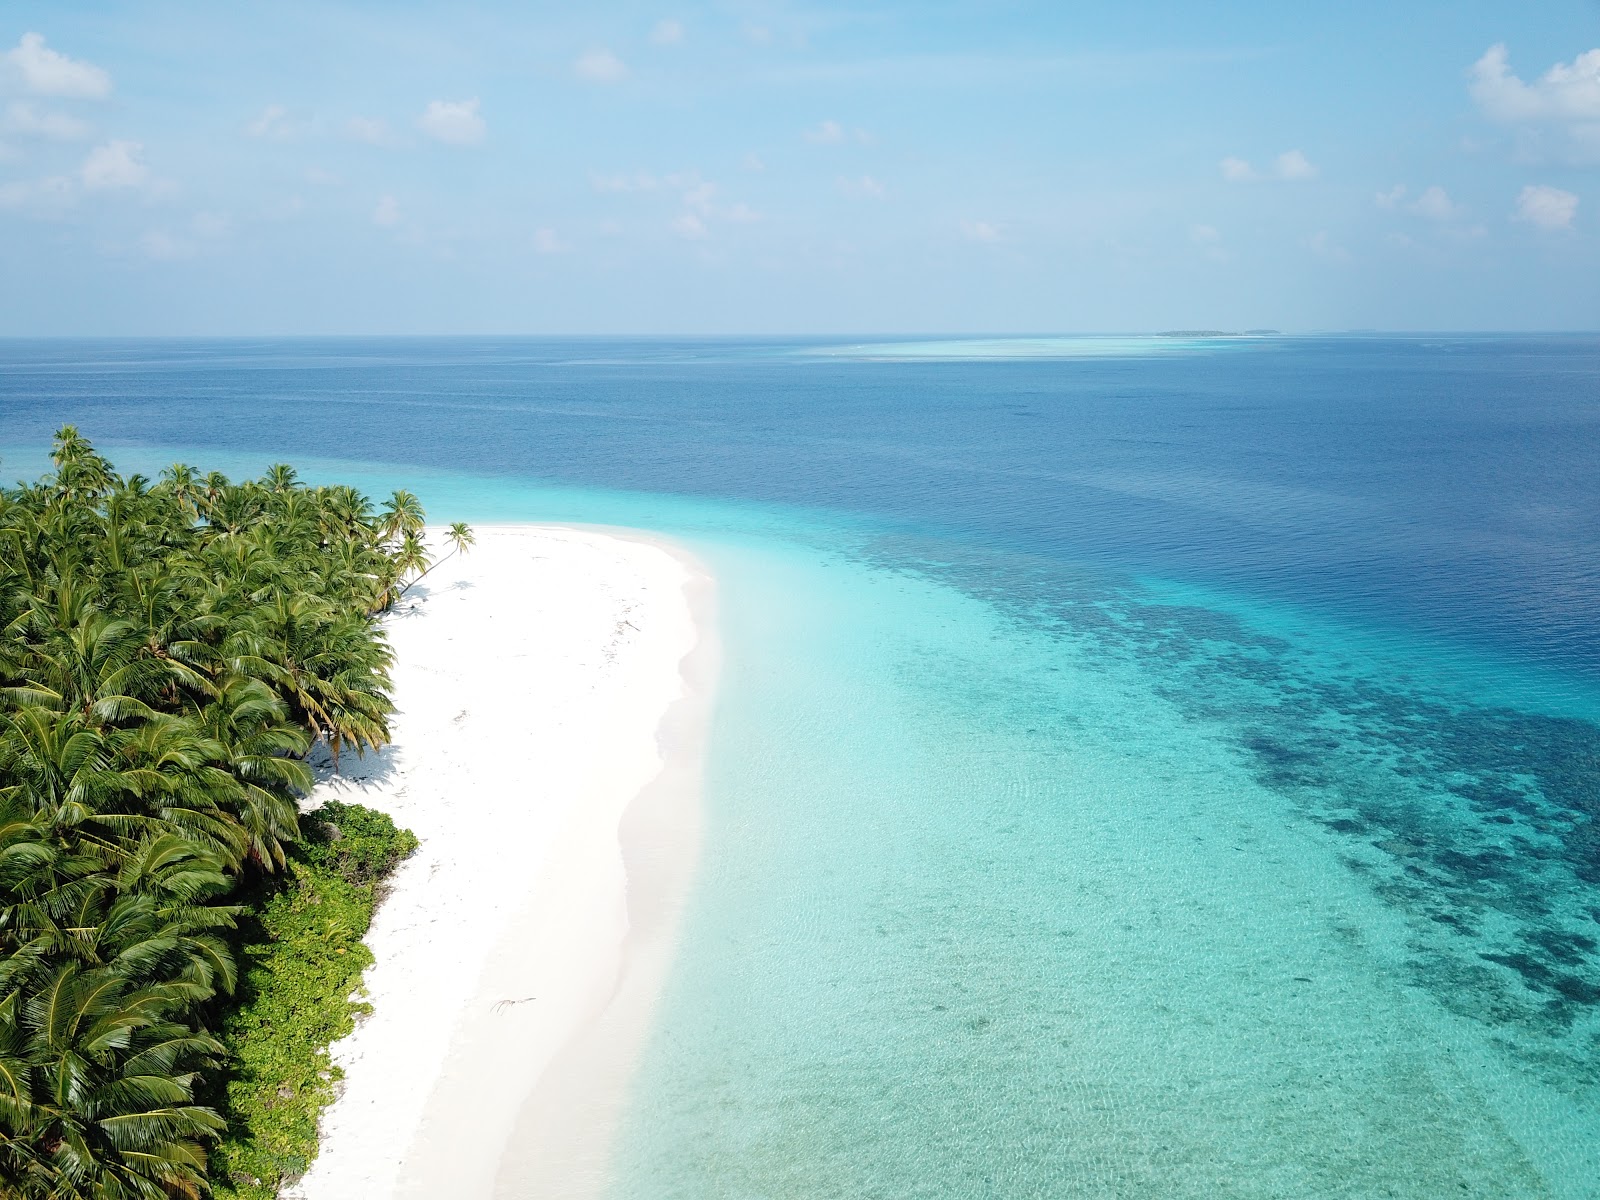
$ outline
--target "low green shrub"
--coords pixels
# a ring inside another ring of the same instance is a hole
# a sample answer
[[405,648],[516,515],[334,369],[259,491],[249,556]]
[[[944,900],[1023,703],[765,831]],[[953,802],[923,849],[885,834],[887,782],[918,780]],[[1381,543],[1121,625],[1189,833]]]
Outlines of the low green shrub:
[[327,1047],[353,1030],[354,1021],[371,1007],[352,998],[373,958],[362,942],[389,873],[416,848],[417,839],[381,812],[332,801],[301,820],[302,838],[289,854],[288,869],[268,886],[269,893],[242,932],[239,997],[222,1020],[219,1034],[232,1067],[217,1105],[228,1121],[227,1133],[211,1152],[210,1174],[216,1196],[228,1200],[272,1200],[281,1185],[306,1171],[317,1151],[317,1124],[322,1110],[332,1099],[340,1072],[331,1063]]

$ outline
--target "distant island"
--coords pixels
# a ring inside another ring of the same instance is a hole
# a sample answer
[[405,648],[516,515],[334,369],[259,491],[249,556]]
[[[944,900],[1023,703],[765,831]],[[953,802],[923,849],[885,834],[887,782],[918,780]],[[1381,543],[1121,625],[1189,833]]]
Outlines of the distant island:
[[1282,336],[1281,331],[1274,329],[1250,329],[1242,331],[1198,330],[1184,330],[1162,331],[1152,336],[1176,338],[1220,338]]

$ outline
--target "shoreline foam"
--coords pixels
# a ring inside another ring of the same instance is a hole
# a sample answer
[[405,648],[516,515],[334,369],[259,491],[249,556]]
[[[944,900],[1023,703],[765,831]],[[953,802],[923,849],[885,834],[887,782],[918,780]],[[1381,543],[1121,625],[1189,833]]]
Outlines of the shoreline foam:
[[[551,1067],[623,997],[644,1019],[667,962],[677,912],[698,843],[698,778],[716,649],[707,617],[711,580],[689,559],[648,538],[569,526],[482,526],[474,551],[439,567],[392,618],[397,708],[394,745],[319,787],[313,802],[336,797],[383,809],[418,833],[422,848],[400,870],[367,938],[378,960],[366,975],[366,993],[375,1010],[332,1053],[346,1074],[340,1097],[323,1115],[321,1154],[303,1179],[283,1194],[305,1200],[506,1194],[495,1184],[503,1164],[550,1179],[549,1166],[526,1153],[523,1114],[533,1095],[549,1096]],[[612,1063],[615,1089],[583,1088],[582,1103],[558,1107],[616,1114],[631,1058]],[[594,1154],[602,1156],[608,1120],[587,1126]]]

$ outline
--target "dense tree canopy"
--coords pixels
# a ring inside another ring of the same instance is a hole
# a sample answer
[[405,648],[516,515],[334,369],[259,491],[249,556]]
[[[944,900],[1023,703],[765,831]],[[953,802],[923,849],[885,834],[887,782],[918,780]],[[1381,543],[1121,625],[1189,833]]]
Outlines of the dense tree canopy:
[[[377,617],[429,563],[417,497],[399,491],[380,511],[353,488],[303,486],[290,466],[274,466],[260,479],[237,483],[178,464],[155,481],[121,476],[70,426],[54,441],[54,471],[36,483],[0,491],[0,1193],[28,1198],[161,1198],[205,1195],[205,1143],[223,1124],[216,1111],[196,1102],[197,1080],[222,1065],[223,1049],[204,1024],[236,982],[232,946],[242,880],[280,872],[298,835],[297,801],[313,782],[304,758],[314,745],[363,752],[388,740],[390,654]],[[461,550],[472,538],[463,528],[452,541]]]

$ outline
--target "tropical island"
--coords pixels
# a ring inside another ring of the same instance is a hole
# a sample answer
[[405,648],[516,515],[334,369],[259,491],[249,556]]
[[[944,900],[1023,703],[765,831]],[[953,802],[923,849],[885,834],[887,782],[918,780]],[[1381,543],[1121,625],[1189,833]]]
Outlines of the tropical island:
[[[355,806],[329,805],[301,817],[296,803],[313,789],[310,750],[365,753],[389,740],[391,658],[379,619],[430,564],[417,498],[398,491],[380,511],[351,487],[305,487],[286,465],[243,483],[176,464],[157,482],[119,475],[72,426],[56,435],[52,475],[0,493],[0,1061],[0,1184],[7,1195],[65,1197],[203,1195],[273,1195],[278,1178],[301,1171],[314,1153],[316,1114],[331,1096],[325,1046],[349,1030],[356,1010],[348,998],[369,958],[361,944],[383,878],[417,843],[384,816]],[[452,529],[458,550],[472,542],[470,529]]]
[[[428,531],[418,497],[399,490],[378,508],[351,486],[307,486],[284,464],[245,482],[175,464],[156,480],[120,474],[71,426],[56,435],[49,475],[0,492],[0,1193],[26,1198],[272,1197],[308,1172],[296,1195],[382,1195],[407,1178],[449,1178],[455,1152],[417,1147],[427,1111],[464,1109],[446,1085],[463,1077],[494,1111],[464,1105],[466,1128],[510,1136],[548,1061],[607,1003],[623,963],[630,918],[617,822],[660,767],[655,726],[683,689],[678,665],[695,639],[678,562],[655,545],[547,527],[498,527],[464,568],[477,536],[464,524]],[[499,653],[539,658],[548,687],[514,679],[506,723],[468,720],[471,700],[500,669]],[[520,721],[549,728],[548,775],[530,804],[522,744],[543,745]],[[551,940],[536,927],[547,906],[587,911],[584,938]],[[500,1044],[474,1060],[454,1042],[490,1021]],[[379,975],[362,984],[375,909]],[[403,1115],[372,1108],[371,1096],[412,1104]],[[514,836],[486,840],[470,813]],[[440,941],[431,923],[479,930]],[[412,724],[392,751],[402,709]]]

